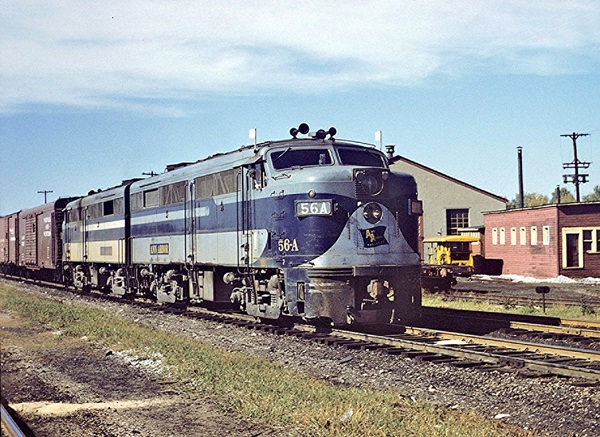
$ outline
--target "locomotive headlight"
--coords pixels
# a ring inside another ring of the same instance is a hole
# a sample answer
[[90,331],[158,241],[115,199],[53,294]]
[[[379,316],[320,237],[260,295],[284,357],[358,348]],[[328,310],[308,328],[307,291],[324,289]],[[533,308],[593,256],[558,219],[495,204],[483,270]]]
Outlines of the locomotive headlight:
[[388,173],[379,169],[354,169],[354,177],[356,192],[356,196],[372,196],[376,195],[382,191],[384,182],[387,178]]
[[371,175],[365,175],[360,181],[366,195],[371,195],[375,194],[378,190],[379,186],[378,181]]
[[369,203],[364,207],[363,212],[363,216],[369,223],[374,224],[378,223],[382,218],[383,212],[380,205],[376,203]]

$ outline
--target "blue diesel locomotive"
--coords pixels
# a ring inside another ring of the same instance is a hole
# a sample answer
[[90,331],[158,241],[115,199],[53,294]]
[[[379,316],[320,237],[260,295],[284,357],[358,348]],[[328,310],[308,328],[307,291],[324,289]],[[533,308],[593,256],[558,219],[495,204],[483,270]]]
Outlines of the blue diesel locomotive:
[[118,295],[145,294],[167,303],[231,303],[250,315],[271,320],[286,316],[326,321],[334,325],[409,322],[420,316],[420,257],[418,253],[418,218],[422,211],[414,178],[407,174],[390,171],[386,156],[371,145],[335,139],[335,128],[310,133],[307,124],[290,130],[291,139],[246,146],[232,152],[215,155],[197,162],[168,166],[165,173],[144,179],[126,181],[120,186],[94,193],[71,202],[66,206],[62,237],[64,277],[75,286],[100,288]]

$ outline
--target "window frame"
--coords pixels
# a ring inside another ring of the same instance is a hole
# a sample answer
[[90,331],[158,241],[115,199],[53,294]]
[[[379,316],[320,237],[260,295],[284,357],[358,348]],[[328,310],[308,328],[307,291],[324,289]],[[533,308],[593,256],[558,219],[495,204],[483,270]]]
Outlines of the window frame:
[[458,229],[464,228],[468,228],[470,220],[469,213],[470,212],[468,208],[449,208],[445,210],[446,214],[446,235],[459,235]]
[[538,230],[537,226],[531,226],[530,229],[530,243],[533,247],[534,246],[538,245]]

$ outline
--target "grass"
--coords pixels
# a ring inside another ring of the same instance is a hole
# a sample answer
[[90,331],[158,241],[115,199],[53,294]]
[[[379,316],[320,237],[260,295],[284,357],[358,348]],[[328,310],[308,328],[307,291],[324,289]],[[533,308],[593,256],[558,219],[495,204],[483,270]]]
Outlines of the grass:
[[255,423],[298,430],[301,435],[351,436],[388,436],[392,435],[415,436],[532,436],[531,432],[508,426],[499,422],[418,401],[414,402],[402,393],[336,386],[265,360],[237,353],[233,353],[140,323],[134,323],[108,311],[44,298],[7,286],[0,285],[0,310],[8,311],[25,319],[44,324],[51,330],[59,330],[65,335],[87,338],[112,349],[131,350],[141,355],[160,354],[162,362],[169,373],[167,378],[179,381],[182,387],[187,387],[190,396],[212,396],[220,402],[224,409],[232,408],[245,419]]
[[423,294],[422,299],[422,305],[427,306],[467,310],[512,313],[517,314],[547,316],[565,319],[572,319],[596,321],[600,321],[600,310],[592,307],[584,302],[579,306],[567,306],[557,305],[550,307],[546,307],[546,312],[544,313],[542,308],[541,301],[535,305],[516,305],[511,299],[507,298],[505,302],[498,304],[472,301],[467,298],[463,299],[448,299],[442,294]]

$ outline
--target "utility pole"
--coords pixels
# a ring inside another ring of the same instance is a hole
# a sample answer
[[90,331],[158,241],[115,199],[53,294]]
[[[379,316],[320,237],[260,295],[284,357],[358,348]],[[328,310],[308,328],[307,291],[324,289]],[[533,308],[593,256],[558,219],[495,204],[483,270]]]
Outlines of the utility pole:
[[49,193],[53,193],[53,191],[51,190],[42,190],[37,192],[37,193],[42,194],[44,194],[44,203],[47,203],[47,194]]
[[564,137],[568,137],[572,139],[573,144],[574,156],[574,160],[570,163],[563,163],[563,169],[572,168],[574,169],[574,174],[567,174],[563,175],[564,183],[568,183],[570,182],[574,184],[576,188],[576,200],[579,204],[580,200],[580,192],[579,185],[587,182],[587,178],[589,174],[579,174],[579,168],[588,168],[591,162],[583,162],[578,160],[577,153],[577,146],[576,141],[578,137],[590,135],[586,133],[577,133],[573,132],[572,134],[564,134],[559,136]]

